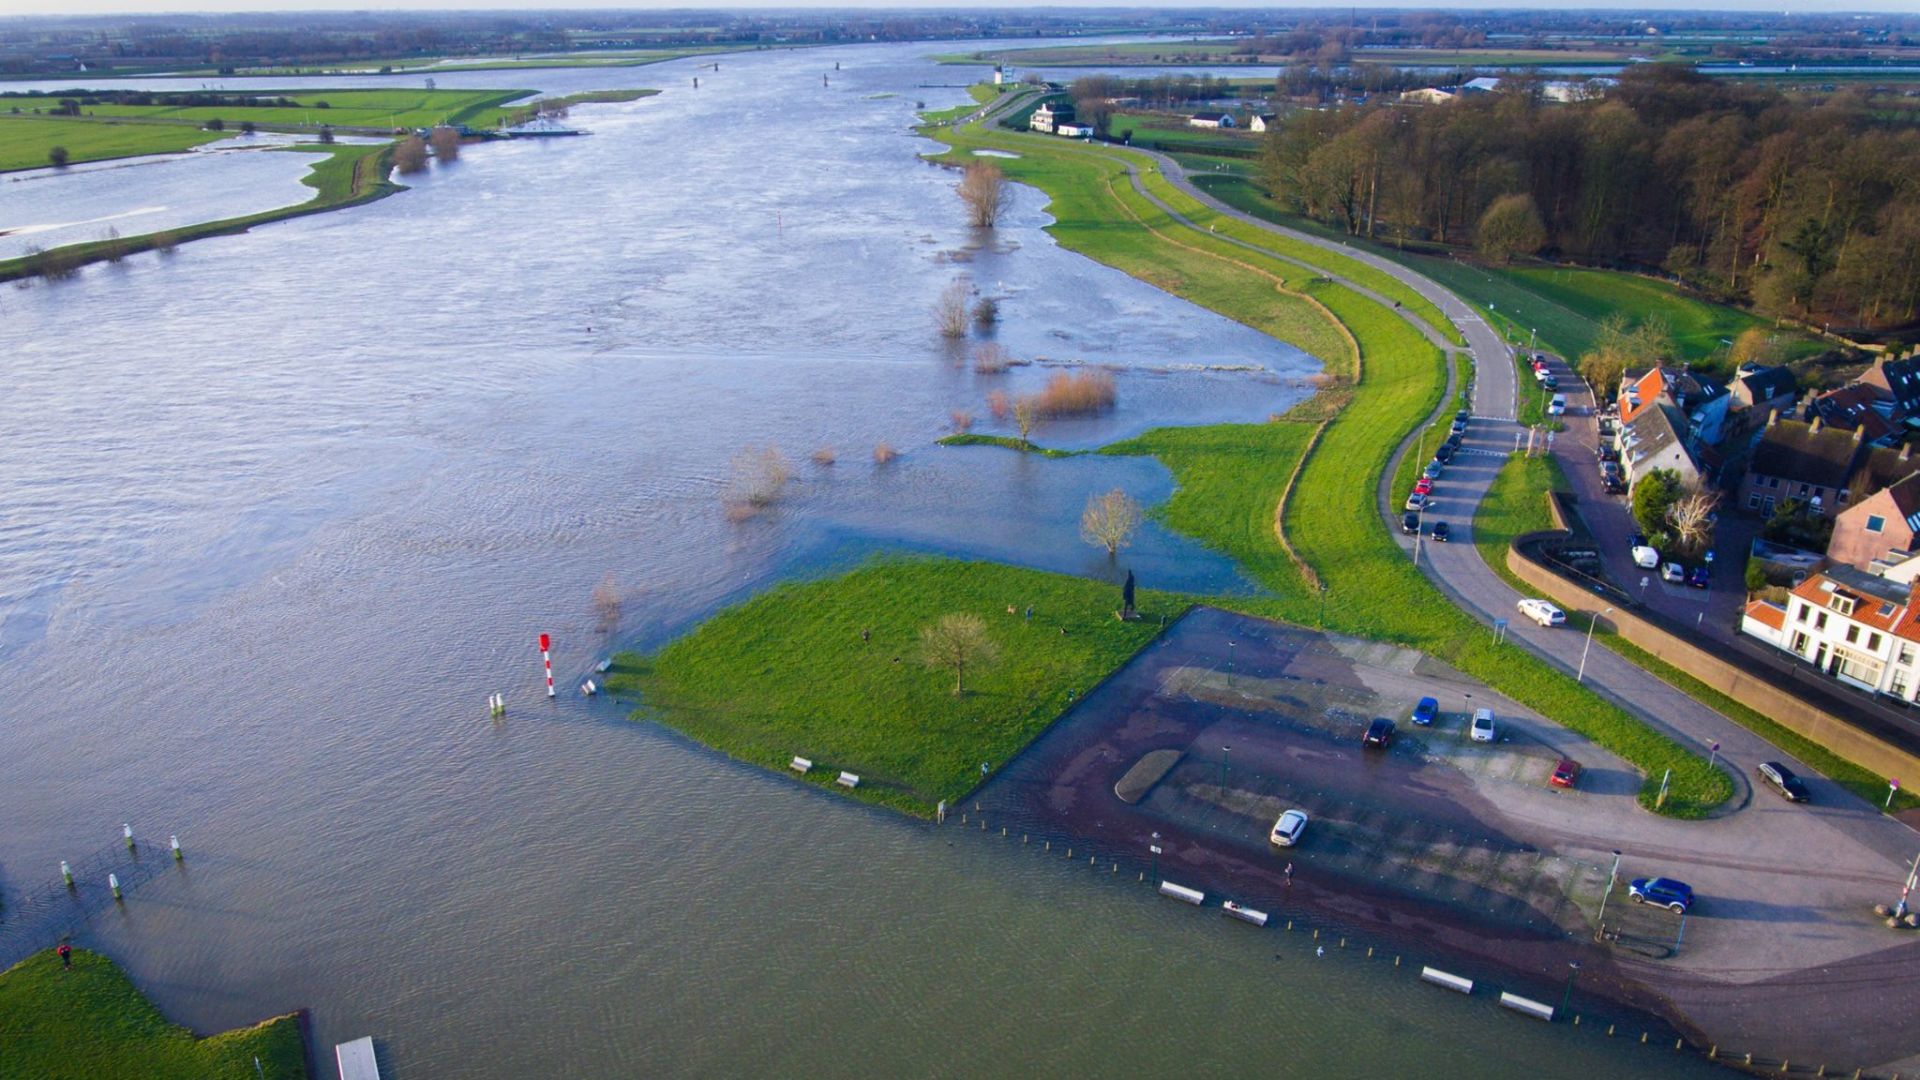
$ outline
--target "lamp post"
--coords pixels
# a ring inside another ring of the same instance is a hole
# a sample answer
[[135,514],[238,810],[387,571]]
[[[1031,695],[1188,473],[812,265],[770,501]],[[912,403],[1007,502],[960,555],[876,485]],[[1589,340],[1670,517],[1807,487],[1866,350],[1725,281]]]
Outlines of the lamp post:
[[1578,960],[1569,961],[1570,974],[1566,986],[1560,1011],[1564,1013],[1569,1008],[1571,991],[1581,966]]
[[1228,770],[1228,764],[1231,747],[1223,744],[1223,754],[1221,766],[1221,778],[1220,785],[1224,793],[1227,784]]
[[[1577,683],[1583,682],[1585,669],[1595,627],[1599,619],[1599,615],[1590,616],[1589,625],[1576,679]],[[1602,614],[1611,614],[1612,608],[1607,606]]]
[[1319,585],[1320,601],[1320,607],[1318,624],[1318,628],[1324,629],[1327,595],[1329,588],[1326,582],[1322,581]]
[[1602,903],[1596,920],[1600,925],[1601,930],[1604,931],[1604,912],[1616,881],[1622,852],[1618,849],[1611,851],[1614,859],[1606,892],[1603,894]]
[[1162,836],[1156,831],[1151,834],[1153,842],[1150,845],[1150,850],[1152,861],[1152,876],[1158,880],[1157,863],[1158,855],[1162,852],[1158,842]]
[[1227,684],[1229,689],[1232,689],[1233,685],[1234,662],[1233,655],[1234,642],[1230,640],[1228,643],[1227,666]]

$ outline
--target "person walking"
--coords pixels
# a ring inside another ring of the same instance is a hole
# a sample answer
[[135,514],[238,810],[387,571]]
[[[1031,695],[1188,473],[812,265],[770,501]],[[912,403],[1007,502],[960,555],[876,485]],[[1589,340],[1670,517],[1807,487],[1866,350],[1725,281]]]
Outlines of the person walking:
[[1290,889],[1293,875],[1293,864],[1288,862],[1283,871],[1286,887]]
[[65,943],[61,943],[57,948],[56,952],[62,962],[63,969],[72,969],[72,945]]

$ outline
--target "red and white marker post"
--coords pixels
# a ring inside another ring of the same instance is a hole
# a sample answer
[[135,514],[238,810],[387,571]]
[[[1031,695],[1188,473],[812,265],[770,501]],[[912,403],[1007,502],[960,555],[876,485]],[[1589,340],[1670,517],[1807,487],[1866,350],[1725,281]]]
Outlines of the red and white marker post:
[[539,636],[539,644],[542,656],[545,673],[547,696],[552,699],[555,695],[555,691],[550,656],[550,635],[542,632]]

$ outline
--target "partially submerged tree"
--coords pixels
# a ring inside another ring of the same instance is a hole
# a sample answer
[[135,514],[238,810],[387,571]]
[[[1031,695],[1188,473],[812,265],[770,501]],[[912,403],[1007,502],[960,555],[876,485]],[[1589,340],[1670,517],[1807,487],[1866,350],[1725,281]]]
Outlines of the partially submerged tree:
[[426,169],[429,157],[426,143],[417,136],[408,136],[397,144],[393,152],[393,161],[396,171],[402,175],[416,174]]
[[1116,488],[1103,495],[1090,496],[1083,512],[1081,523],[1081,535],[1088,543],[1105,549],[1111,559],[1116,557],[1119,549],[1129,544],[1132,536],[1142,522],[1142,515],[1139,505],[1123,490]]
[[996,342],[986,342],[975,348],[973,359],[973,368],[976,374],[989,375],[1001,374],[1007,371],[1013,362],[1011,356],[1005,347]]
[[591,595],[591,603],[594,613],[597,633],[604,637],[611,635],[618,628],[623,604],[623,595],[616,578],[609,571],[595,587]]
[[1010,198],[1003,171],[993,163],[975,160],[966,165],[957,189],[967,209],[970,223],[977,227],[993,227]]
[[432,128],[430,135],[430,144],[434,158],[443,163],[455,161],[459,157],[461,145],[461,136],[457,129],[445,126]]
[[1040,402],[1037,395],[1023,395],[1014,400],[1012,412],[1023,445],[1031,446],[1030,435],[1040,415]]
[[936,323],[942,335],[949,338],[960,338],[965,336],[968,327],[971,287],[964,278],[956,278],[945,287],[936,302],[935,311]]
[[777,447],[770,445],[764,448],[743,450],[734,457],[728,489],[728,501],[733,507],[742,508],[749,512],[767,507],[777,500],[791,477],[791,471],[784,456]]
[[953,695],[964,694],[964,675],[968,668],[991,662],[997,655],[997,648],[989,637],[984,620],[973,614],[955,613],[942,616],[936,623],[921,628],[922,663],[931,668],[951,669],[955,677]]

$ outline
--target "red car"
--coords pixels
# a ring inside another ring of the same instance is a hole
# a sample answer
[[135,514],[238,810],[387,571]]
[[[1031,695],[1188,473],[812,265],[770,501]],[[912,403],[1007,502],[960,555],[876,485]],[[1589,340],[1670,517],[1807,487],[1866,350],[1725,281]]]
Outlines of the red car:
[[1433,481],[1423,476],[1416,484],[1413,490],[1417,493],[1424,495],[1431,494],[1433,487]]
[[1583,767],[1577,762],[1571,759],[1561,759],[1555,768],[1550,778],[1550,783],[1557,787],[1570,788],[1574,787]]

